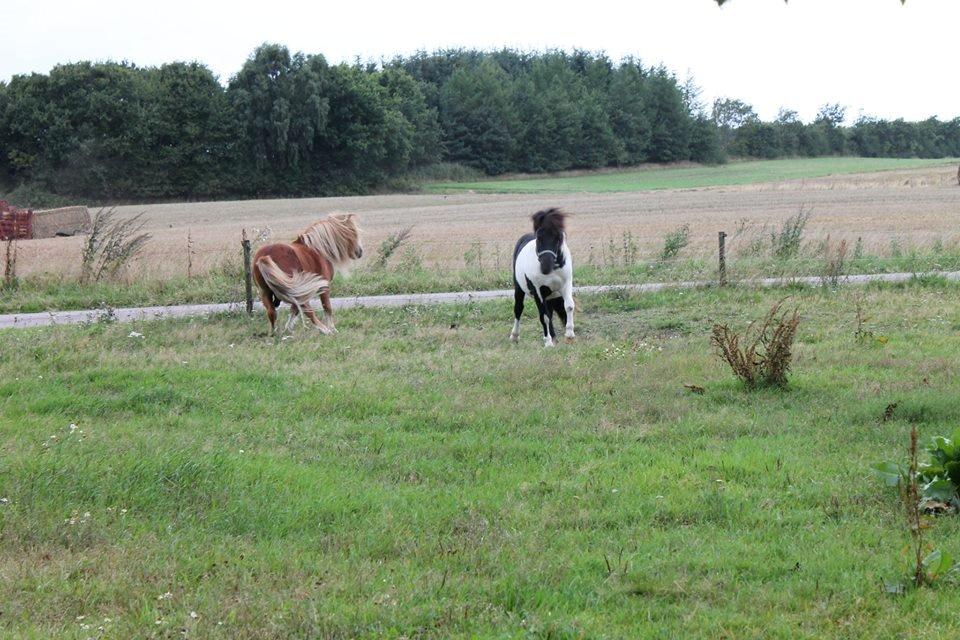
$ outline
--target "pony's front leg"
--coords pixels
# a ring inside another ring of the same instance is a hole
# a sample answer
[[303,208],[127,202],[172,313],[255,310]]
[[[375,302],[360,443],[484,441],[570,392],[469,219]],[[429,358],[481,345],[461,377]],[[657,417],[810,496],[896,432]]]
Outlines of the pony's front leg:
[[569,342],[575,340],[574,325],[574,312],[575,306],[572,294],[572,283],[568,283],[564,288],[563,295],[563,306],[565,313],[565,339]]
[[510,334],[510,340],[517,343],[520,329],[520,320],[523,312],[525,296],[524,291],[519,286],[515,284],[515,296],[514,313],[515,319],[513,327]]
[[549,301],[541,301],[540,296],[535,296],[539,317],[543,331],[544,347],[550,347],[554,346],[554,342],[553,338],[555,334],[552,323],[552,313]]
[[320,293],[321,304],[324,312],[326,325],[331,333],[338,333],[334,323],[334,319],[331,301],[330,298],[329,290],[325,290]]

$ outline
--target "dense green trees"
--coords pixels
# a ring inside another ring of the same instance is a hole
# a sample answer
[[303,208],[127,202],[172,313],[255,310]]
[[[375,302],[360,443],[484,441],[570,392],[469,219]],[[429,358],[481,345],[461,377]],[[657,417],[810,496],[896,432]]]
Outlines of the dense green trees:
[[0,85],[0,191],[26,183],[37,190],[101,200],[363,193],[415,168],[441,162],[461,163],[491,174],[632,165],[645,162],[722,161],[726,155],[762,157],[851,153],[864,155],[925,156],[960,155],[960,121],[911,123],[864,118],[845,128],[843,108],[827,104],[809,125],[785,108],[774,122],[762,122],[749,105],[733,99],[716,100],[709,115],[691,81],[682,84],[664,67],[648,67],[632,57],[615,64],[601,53],[452,50],[418,54],[377,65],[330,65],[321,55],[292,54],[281,45],[267,44],[257,48],[225,87],[200,63],[174,63],[151,69],[126,64],[83,62],[58,66],[49,73],[18,76]]
[[890,121],[862,116],[851,127],[844,126],[845,110],[841,105],[827,104],[822,106],[812,124],[803,124],[795,111],[783,108],[774,122],[761,122],[750,106],[736,100],[718,100],[714,108],[714,119],[718,126],[721,139],[726,142],[725,151],[733,156],[763,158],[800,156],[849,155],[872,157],[910,157],[935,158],[960,156],[960,118],[945,122],[932,118],[919,122],[906,122],[901,119]]

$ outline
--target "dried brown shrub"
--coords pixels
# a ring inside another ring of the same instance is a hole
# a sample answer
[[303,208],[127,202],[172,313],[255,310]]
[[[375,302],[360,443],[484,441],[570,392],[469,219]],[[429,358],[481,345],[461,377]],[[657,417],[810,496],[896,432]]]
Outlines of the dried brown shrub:
[[841,239],[839,243],[833,244],[828,235],[824,244],[824,257],[823,272],[821,277],[821,281],[824,286],[838,287],[841,278],[845,275],[847,252],[848,254],[848,244],[845,239]]
[[734,374],[749,387],[766,386],[785,387],[793,356],[792,348],[800,318],[798,309],[782,310],[783,301],[774,304],[760,323],[753,322],[740,334],[724,324],[714,324],[710,343],[716,348],[718,356],[729,365]]
[[15,287],[17,282],[16,271],[17,250],[15,238],[11,237],[5,241],[4,262],[4,271],[3,288],[11,289]]
[[90,230],[84,245],[81,257],[81,275],[80,279],[82,283],[97,282],[114,276],[119,272],[139,253],[150,238],[151,234],[142,232],[145,223],[141,220],[142,213],[127,219],[115,220],[115,209],[101,209],[93,218]]

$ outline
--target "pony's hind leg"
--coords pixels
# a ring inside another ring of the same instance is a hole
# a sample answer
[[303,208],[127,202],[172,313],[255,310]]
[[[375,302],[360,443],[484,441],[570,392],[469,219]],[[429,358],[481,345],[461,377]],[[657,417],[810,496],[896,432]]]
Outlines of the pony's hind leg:
[[261,292],[261,301],[265,309],[270,326],[270,335],[272,336],[276,334],[276,326],[277,312],[270,295]]
[[288,333],[292,332],[295,326],[296,321],[299,314],[298,306],[294,304],[290,306],[290,314],[286,323],[284,331]]
[[322,307],[324,312],[326,325],[330,333],[338,333],[334,323],[334,319],[329,290],[327,289],[320,292],[320,298]]
[[561,297],[550,301],[551,304],[559,319],[566,326],[565,339],[568,343],[573,340],[572,321],[572,317],[568,315],[565,302]]
[[553,315],[554,307],[552,301],[546,297],[551,293],[547,287],[541,287],[538,299],[542,301],[538,308],[541,314],[541,322],[543,326],[544,332],[545,347],[554,346],[556,334],[553,322]]
[[318,318],[316,313],[312,308],[308,301],[302,304],[303,314],[307,316],[317,330],[324,334],[329,334],[334,332],[329,328]]
[[520,329],[520,320],[524,309],[525,293],[519,286],[515,284],[515,292],[514,315],[515,319],[513,327],[510,334],[510,340],[517,343]]

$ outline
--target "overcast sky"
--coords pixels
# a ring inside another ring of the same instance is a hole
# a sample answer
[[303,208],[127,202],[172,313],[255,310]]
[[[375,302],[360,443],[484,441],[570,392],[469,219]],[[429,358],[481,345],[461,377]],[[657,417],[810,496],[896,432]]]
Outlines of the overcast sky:
[[732,0],[721,9],[711,0],[658,0],[554,2],[489,0],[485,2],[366,0],[323,2],[166,0],[162,2],[107,1],[0,0],[3,27],[0,81],[20,73],[47,72],[58,63],[82,60],[127,60],[142,66],[180,60],[204,62],[226,83],[257,45],[266,41],[286,44],[291,50],[322,54],[331,62],[366,60],[446,47],[604,50],[614,59],[633,54],[648,64],[663,63],[682,79],[692,74],[708,103],[718,96],[737,97],[753,105],[763,119],[773,119],[781,106],[790,106],[808,121],[825,101],[847,105],[849,121],[861,111],[881,117],[915,120],[935,115],[946,120],[960,115],[958,32],[960,28],[960,0],[908,0],[904,7],[898,0],[792,0],[788,6],[779,0]]

